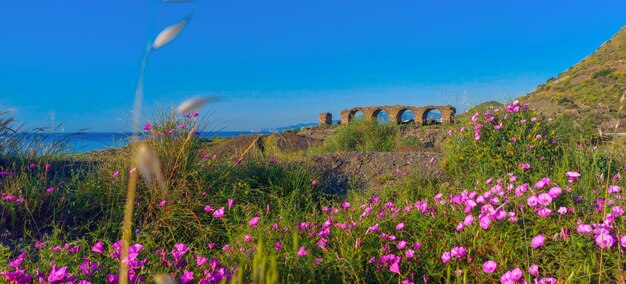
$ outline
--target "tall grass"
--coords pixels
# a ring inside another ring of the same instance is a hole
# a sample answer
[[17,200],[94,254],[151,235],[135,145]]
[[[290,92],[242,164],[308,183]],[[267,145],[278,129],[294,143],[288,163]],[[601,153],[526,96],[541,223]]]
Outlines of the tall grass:
[[[3,145],[0,149],[0,159],[6,163],[8,161],[23,161],[40,159],[44,157],[52,157],[61,155],[69,152],[68,141],[71,135],[64,136],[57,138],[53,135],[56,131],[60,129],[61,125],[51,128],[35,128],[29,131],[24,129],[24,124],[18,124],[12,116],[10,111],[4,111],[0,113],[0,145]],[[79,133],[73,134],[78,135]]]

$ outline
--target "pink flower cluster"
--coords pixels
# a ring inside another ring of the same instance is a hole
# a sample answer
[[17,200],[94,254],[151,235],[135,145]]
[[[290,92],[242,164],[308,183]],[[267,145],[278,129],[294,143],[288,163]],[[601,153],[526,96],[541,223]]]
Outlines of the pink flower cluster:
[[[32,274],[28,273],[26,269],[22,267],[24,261],[29,258],[25,251],[9,261],[8,266],[11,270],[0,272],[0,276],[8,283],[25,284],[34,282],[47,284],[64,283],[91,284],[90,279],[94,279],[96,284],[105,282],[111,284],[120,282],[118,273],[119,264],[105,267],[95,259],[105,260],[106,250],[102,241],[97,241],[92,247],[90,256],[85,255],[83,261],[77,265],[76,274],[68,272],[69,266],[59,266],[53,263],[51,268],[47,273],[37,270]],[[204,272],[196,278],[191,270],[192,265],[187,263],[186,256],[190,250],[185,244],[176,244],[172,250],[170,259],[164,250],[158,250],[151,256],[140,259],[143,247],[141,244],[134,244],[129,247],[127,256],[121,262],[127,264],[129,268],[129,283],[138,283],[146,280],[141,274],[145,267],[149,257],[159,258],[161,264],[167,267],[171,266],[174,271],[179,271],[179,283],[219,283],[224,280],[229,281],[232,277],[231,269],[222,265],[216,258],[209,259],[201,255],[195,254],[195,270],[200,270]],[[121,240],[111,245],[109,255],[112,259],[119,260],[121,255]],[[78,248],[74,253],[81,247],[65,244],[54,247],[60,249],[67,249]],[[42,242],[38,242],[37,250],[41,249],[46,245]]]

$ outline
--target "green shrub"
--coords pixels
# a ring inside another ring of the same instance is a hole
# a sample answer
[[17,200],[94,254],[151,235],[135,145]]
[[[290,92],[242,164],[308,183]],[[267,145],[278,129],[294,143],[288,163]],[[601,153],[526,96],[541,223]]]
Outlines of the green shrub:
[[[527,108],[527,105],[521,105],[514,103],[504,108],[486,112],[483,114],[475,113],[470,121],[463,125],[455,125],[456,129],[451,129],[449,139],[444,140],[444,167],[451,176],[457,177],[467,184],[472,184],[480,180],[495,176],[501,176],[514,172],[517,176],[530,178],[548,174],[555,163],[562,158],[563,150],[561,145],[566,137],[557,137],[557,124],[554,120],[543,117]],[[531,169],[525,169],[525,165],[529,165]]]
[[595,78],[593,79],[605,77],[611,74],[614,71],[611,69],[604,69],[599,71],[598,71],[594,73],[592,77]]
[[375,121],[356,120],[341,128],[336,132],[335,136],[325,142],[323,146],[324,150],[328,152],[341,151],[392,151],[397,143],[399,136],[399,130],[398,126],[391,124],[379,124]]

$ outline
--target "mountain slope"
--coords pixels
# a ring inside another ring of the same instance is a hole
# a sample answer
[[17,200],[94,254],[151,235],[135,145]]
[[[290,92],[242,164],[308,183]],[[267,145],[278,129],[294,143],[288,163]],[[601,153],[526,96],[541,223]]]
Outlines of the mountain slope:
[[[603,44],[593,53],[555,78],[551,78],[544,84],[538,86],[536,90],[523,97],[524,101],[533,103],[541,110],[556,112],[567,111],[573,113],[581,113],[594,111],[608,118],[617,118],[620,98],[626,91],[626,25],[609,40]],[[624,114],[618,116],[623,118]]]

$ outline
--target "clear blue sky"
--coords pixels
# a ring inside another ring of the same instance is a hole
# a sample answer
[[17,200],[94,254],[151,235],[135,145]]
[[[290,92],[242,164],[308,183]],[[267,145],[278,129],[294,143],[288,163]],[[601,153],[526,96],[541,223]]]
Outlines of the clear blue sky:
[[64,123],[66,131],[88,128],[94,131],[129,131],[130,112],[145,43],[163,28],[193,13],[192,20],[176,40],[151,55],[147,68],[144,111],[174,105],[189,97],[201,95],[218,96],[223,100],[203,110],[214,113],[214,127],[232,130],[247,130],[317,121],[318,112],[329,111],[337,115],[342,108],[361,105],[406,104],[451,104],[460,109],[489,99],[505,100],[525,93],[581,60],[626,24],[626,1],[366,1],[317,0],[313,1],[243,1],[237,0],[172,3],[144,0],[17,0],[0,2],[0,109],[14,109],[18,119],[33,127]]

